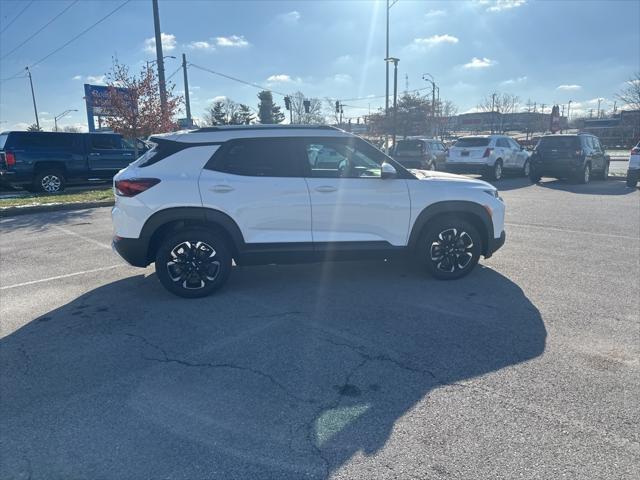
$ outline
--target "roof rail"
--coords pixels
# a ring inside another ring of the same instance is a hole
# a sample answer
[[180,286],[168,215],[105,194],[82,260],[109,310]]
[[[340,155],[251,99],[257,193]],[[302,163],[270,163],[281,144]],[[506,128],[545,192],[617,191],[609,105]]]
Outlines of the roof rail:
[[316,129],[327,130],[332,130],[341,131],[339,128],[327,125],[292,125],[288,124],[282,125],[270,124],[258,125],[228,125],[208,127],[199,128],[195,130],[191,130],[189,133],[220,132],[233,131],[256,130],[300,129],[302,130],[309,129],[318,130]]

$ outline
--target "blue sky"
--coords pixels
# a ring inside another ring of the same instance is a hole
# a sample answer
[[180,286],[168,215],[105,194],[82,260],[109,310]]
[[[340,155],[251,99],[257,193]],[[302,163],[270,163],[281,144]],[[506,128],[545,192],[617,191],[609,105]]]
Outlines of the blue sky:
[[[525,0],[423,1],[399,0],[390,11],[390,54],[399,58],[399,91],[405,90],[405,74],[411,90],[426,87],[421,74],[429,72],[440,86],[441,97],[452,100],[462,113],[473,109],[483,96],[495,91],[517,94],[524,105],[529,98],[539,104],[565,103],[573,99],[572,112],[579,113],[597,106],[597,98],[603,98],[603,108],[612,109],[615,94],[640,66],[640,1],[543,1]],[[366,98],[347,102],[346,115],[353,118],[381,106],[384,99],[372,98],[384,94],[385,2],[357,1],[159,1],[165,56],[186,53],[189,62],[287,93],[299,90],[310,98]],[[32,69],[41,124],[47,129],[53,126],[53,116],[67,109],[78,109],[59,124],[86,126],[82,83],[100,83],[114,56],[135,69],[155,57],[151,0],[133,0],[92,30]],[[81,0],[12,54],[12,50],[73,2],[36,0],[17,17],[29,0],[0,0],[0,79],[8,78],[50,53],[122,3],[118,1]],[[257,89],[191,67],[189,71],[193,114],[198,118],[213,98],[224,96],[256,107]],[[20,128],[35,121],[27,78],[17,78],[0,82],[0,129]],[[166,60],[167,77],[178,69],[180,58]],[[180,71],[172,78],[178,91],[183,89]]]

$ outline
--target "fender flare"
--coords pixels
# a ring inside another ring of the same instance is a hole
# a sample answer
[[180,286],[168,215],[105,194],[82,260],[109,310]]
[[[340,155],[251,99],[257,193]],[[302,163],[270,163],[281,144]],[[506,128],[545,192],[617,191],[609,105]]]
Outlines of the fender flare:
[[492,219],[486,209],[481,205],[477,203],[469,201],[453,201],[443,201],[435,203],[423,209],[414,222],[410,233],[408,245],[412,249],[417,244],[420,234],[429,221],[437,216],[445,214],[458,215],[462,214],[476,218],[481,228],[480,235],[483,236],[483,254],[486,253],[488,247],[494,236],[493,231],[494,231]]

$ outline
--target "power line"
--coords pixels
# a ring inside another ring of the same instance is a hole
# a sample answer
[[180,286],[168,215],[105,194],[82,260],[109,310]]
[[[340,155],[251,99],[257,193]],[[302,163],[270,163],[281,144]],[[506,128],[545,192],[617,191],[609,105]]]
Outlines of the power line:
[[180,65],[172,74],[168,76],[166,80],[168,81],[169,80],[175,75],[182,69],[182,65]]
[[[60,51],[70,44],[95,27],[114,14],[123,7],[127,4],[133,0],[125,0],[124,2],[104,16],[82,31],[76,35],[59,47],[55,49],[48,54],[29,66],[29,68],[33,68],[43,62],[56,53]],[[18,72],[10,77],[0,80],[2,82],[18,77],[22,73],[22,69]]]
[[279,95],[283,96],[288,96],[288,94],[282,93],[255,83],[250,82],[222,73],[211,70],[204,67],[199,66],[189,62],[189,66],[223,77],[237,82],[263,90],[267,90]]
[[15,47],[10,51],[2,56],[0,59],[4,59],[13,53],[38,34],[77,3],[79,2],[79,0],[75,0],[71,3],[55,16],[45,24],[39,29],[21,43]]
[[34,0],[32,0],[11,20],[0,32],[1,35],[3,33],[27,10],[32,3],[34,3]]

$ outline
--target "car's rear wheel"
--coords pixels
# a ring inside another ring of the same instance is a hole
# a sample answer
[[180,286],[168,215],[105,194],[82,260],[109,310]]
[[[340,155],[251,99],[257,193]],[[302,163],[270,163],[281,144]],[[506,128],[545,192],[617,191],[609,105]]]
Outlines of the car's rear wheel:
[[640,175],[637,173],[628,172],[627,175],[626,183],[627,187],[633,188],[637,187],[638,179]]
[[503,177],[503,167],[502,160],[498,159],[495,163],[490,173],[490,176],[492,180],[501,180]]
[[169,235],[162,242],[157,252],[155,263],[156,272],[160,281],[167,290],[179,296],[189,298],[197,298],[209,295],[220,288],[227,280],[231,270],[232,256],[229,247],[223,238],[205,229],[193,228]]
[[523,166],[522,171],[522,175],[525,177],[529,177],[531,172],[530,164],[529,160],[526,160]]
[[576,177],[576,181],[581,184],[588,184],[591,178],[591,168],[590,164],[585,164],[585,165],[582,170],[578,173]]
[[48,193],[57,193],[63,191],[65,187],[65,180],[64,176],[60,171],[52,169],[46,169],[37,173],[33,181],[33,185],[32,187],[33,191]]
[[600,175],[600,179],[606,181],[608,180],[609,174],[609,162],[606,162],[602,172]]
[[482,239],[474,226],[465,220],[455,217],[435,221],[432,226],[428,226],[420,237],[417,252],[421,261],[431,275],[438,279],[449,280],[460,278],[471,272],[478,262],[482,249]]

